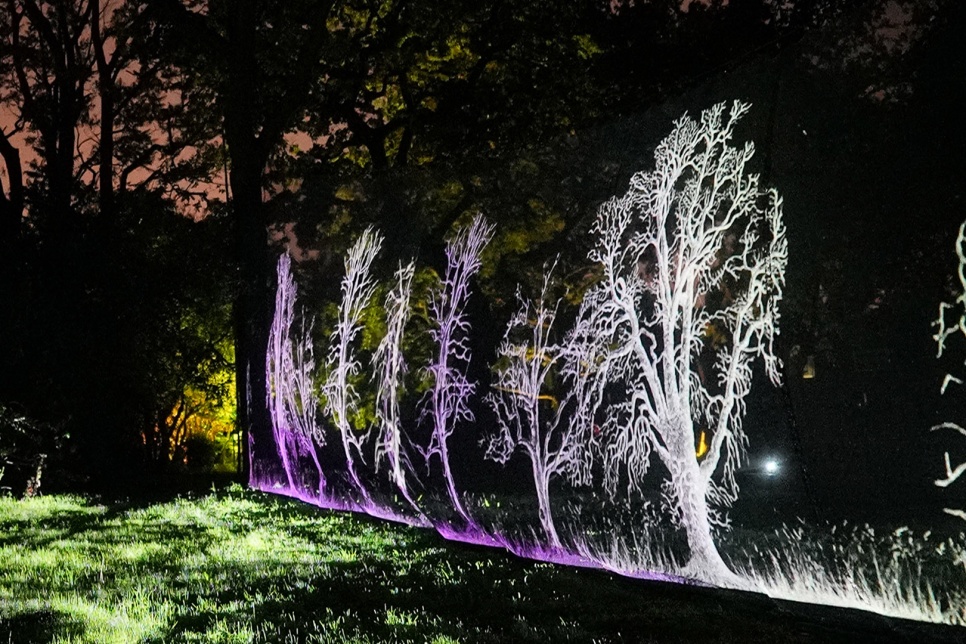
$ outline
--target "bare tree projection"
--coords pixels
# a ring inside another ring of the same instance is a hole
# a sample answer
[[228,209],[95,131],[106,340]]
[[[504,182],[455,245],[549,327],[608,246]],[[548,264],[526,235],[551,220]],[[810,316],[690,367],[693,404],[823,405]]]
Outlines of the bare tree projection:
[[[508,324],[505,336],[499,348],[493,391],[485,398],[496,414],[499,432],[484,439],[487,457],[502,464],[507,462],[516,450],[523,451],[530,460],[535,484],[541,525],[551,546],[559,548],[562,544],[552,517],[549,492],[550,479],[564,474],[576,484],[588,484],[590,480],[590,434],[582,423],[568,423],[572,405],[581,389],[578,385],[556,395],[544,392],[554,378],[563,377],[567,355],[565,346],[551,342],[560,300],[549,306],[547,299],[552,267],[545,275],[540,298],[534,303],[525,300],[518,291],[519,308]],[[523,341],[513,339],[523,337]]]
[[[937,358],[942,356],[948,339],[955,334],[966,336],[966,221],[959,228],[956,244],[956,251],[959,262],[958,267],[959,291],[953,303],[944,302],[940,303],[938,317],[933,324],[938,330],[934,337],[938,347]],[[935,485],[945,488],[957,481],[966,471],[966,461],[953,466],[950,455],[947,450],[944,454],[945,476],[934,481]],[[950,429],[966,436],[966,428],[953,422],[944,422],[932,427],[933,431],[941,429]],[[950,384],[962,385],[964,380],[951,374],[946,374],[940,392],[944,394]],[[945,508],[944,512],[966,520],[966,509]],[[950,312],[954,318],[951,324],[947,324],[947,316]]]
[[424,453],[428,467],[434,454],[440,459],[449,496],[454,508],[467,523],[473,523],[457,492],[450,465],[448,441],[458,425],[475,419],[467,403],[475,388],[467,379],[464,372],[471,356],[468,342],[469,322],[464,311],[470,295],[470,280],[480,268],[480,252],[492,237],[494,228],[478,214],[469,227],[459,230],[446,244],[447,267],[443,281],[429,303],[430,317],[434,328],[430,331],[437,350],[427,368],[433,384],[422,400],[421,419],[430,421],[432,432],[430,442]]
[[277,267],[277,284],[274,318],[270,329],[266,365],[266,374],[268,385],[268,403],[274,436],[289,486],[294,491],[300,491],[294,478],[300,451],[311,458],[318,474],[318,493],[322,494],[326,482],[313,439],[323,445],[324,437],[317,424],[317,398],[313,389],[314,355],[310,323],[307,327],[302,315],[297,337],[293,340],[297,288],[291,270],[291,259],[286,252],[279,259]]
[[326,362],[327,377],[323,387],[326,411],[339,431],[346,459],[347,469],[351,482],[362,496],[366,504],[371,504],[371,497],[358,472],[356,460],[363,460],[363,446],[367,433],[357,432],[353,427],[352,418],[358,409],[359,396],[352,381],[361,368],[354,346],[356,337],[361,329],[361,318],[374,293],[375,283],[370,274],[371,264],[381,248],[382,236],[371,227],[366,229],[357,241],[349,250],[345,259],[345,272],[341,287],[342,299],[339,308],[337,324],[332,334]]
[[[787,252],[781,200],[775,190],[761,190],[758,176],[744,171],[755,150],[750,142],[740,149],[729,145],[735,124],[750,107],[736,100],[727,112],[723,103],[703,112],[699,122],[684,115],[655,150],[655,170],[633,175],[627,194],[612,199],[600,207],[594,230],[600,239],[589,257],[600,264],[601,280],[587,294],[581,321],[609,346],[596,368],[600,376],[624,390],[623,402],[609,406],[601,424],[606,491],[614,498],[623,479],[628,493],[639,491],[654,453],[667,470],[662,497],[687,535],[690,554],[686,575],[733,583],[736,579],[720,556],[712,537],[712,524],[727,525],[723,512],[738,496],[734,470],[741,464],[747,441],[742,425],[754,358],[761,357],[771,382],[780,383],[779,360],[774,353]],[[710,437],[705,454],[696,453],[696,437],[702,432]]]
[[410,300],[415,263],[411,262],[396,271],[394,287],[387,293],[385,305],[387,320],[387,330],[372,357],[372,363],[378,385],[376,393],[376,415],[379,428],[379,435],[375,448],[374,462],[377,472],[384,461],[387,465],[390,477],[409,504],[420,513],[419,508],[411,495],[407,482],[407,474],[413,470],[404,446],[405,434],[401,424],[399,402],[403,389],[406,366],[402,350],[402,341],[411,310]]

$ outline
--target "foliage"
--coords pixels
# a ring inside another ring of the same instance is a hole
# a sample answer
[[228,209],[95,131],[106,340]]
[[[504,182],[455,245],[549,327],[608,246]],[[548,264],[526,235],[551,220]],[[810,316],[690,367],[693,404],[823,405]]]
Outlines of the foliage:
[[193,385],[187,385],[175,406],[164,421],[165,425],[171,428],[169,460],[196,470],[236,471],[238,454],[234,417],[234,387],[233,374],[227,368],[227,359],[221,370],[213,372],[206,388],[197,388]]
[[167,417],[160,408],[155,426],[144,431],[144,441],[148,449],[155,449],[149,456],[156,461],[168,461],[197,470],[207,470],[216,466],[220,469],[231,471],[237,470],[238,438],[235,429],[233,347],[227,327],[228,313],[222,293],[222,302],[191,302],[180,314],[179,335],[165,337],[163,341],[173,348],[175,355],[164,365],[165,373],[155,375],[154,383],[170,388],[161,394],[158,404],[163,406],[169,399],[174,401]]
[[91,219],[79,221],[75,236],[52,241],[40,235],[26,237],[19,252],[25,268],[0,287],[17,304],[16,314],[6,317],[6,331],[0,339],[0,390],[7,401],[17,401],[25,413],[71,434],[76,450],[71,469],[95,483],[111,486],[166,470],[177,453],[183,461],[180,440],[188,438],[191,419],[230,422],[232,416],[221,405],[232,392],[229,296],[233,284],[222,260],[224,225],[216,216],[197,223],[178,215],[156,195],[139,192],[122,201],[116,220]]
[[4,131],[2,138],[19,148],[26,171],[26,203],[33,225],[68,226],[77,212],[100,212],[110,218],[127,192],[139,188],[162,192],[194,215],[207,209],[220,160],[212,140],[218,129],[210,113],[192,107],[203,100],[203,91],[183,76],[161,68],[151,59],[144,32],[146,7],[138,3],[20,0],[0,7],[0,46],[6,55],[0,69],[0,97],[16,119],[14,127]]
[[174,213],[193,211],[219,163],[207,146],[214,125],[208,113],[181,109],[177,103],[195,103],[196,90],[181,76],[164,73],[144,55],[144,4],[24,0],[0,6],[0,98],[14,122],[4,122],[1,146],[9,185],[24,184],[19,204],[7,199],[15,226],[2,232],[2,295],[19,309],[3,318],[1,399],[16,401],[27,413],[72,434],[77,451],[73,472],[110,486],[164,470],[171,463],[222,461],[222,467],[233,466],[233,438],[225,424],[233,421],[223,403],[234,387],[228,370],[234,348],[225,342],[230,325],[225,294],[233,287],[224,253],[226,228],[208,202],[203,200],[210,221],[196,225]]
[[[442,255],[443,239],[461,217],[483,209],[499,226],[485,254],[479,287],[499,314],[510,308],[515,284],[538,285],[543,260],[584,237],[574,223],[602,196],[620,164],[602,162],[590,152],[584,132],[671,94],[684,83],[777,39],[798,37],[790,24],[808,24],[806,3],[718,6],[684,15],[674,3],[571,3],[553,10],[498,0],[449,2],[376,0],[290,1],[160,0],[148,3],[16,0],[0,7],[0,99],[16,122],[0,136],[9,194],[3,194],[4,218],[28,238],[27,246],[46,245],[43,258],[17,252],[18,272],[44,272],[12,294],[49,292],[82,311],[115,287],[101,283],[129,270],[140,278],[137,253],[108,262],[94,251],[110,244],[114,225],[135,237],[151,234],[152,226],[127,227],[147,195],[181,212],[223,214],[230,179],[235,228],[222,239],[207,238],[224,264],[218,267],[241,318],[267,333],[271,265],[261,260],[265,225],[295,223],[299,249],[320,252],[324,271],[346,241],[372,223],[400,232],[387,242],[388,258]],[[10,342],[47,355],[34,371],[42,382],[84,379],[92,364],[121,350],[57,357],[111,322],[106,310],[95,306],[90,317],[49,306],[46,314],[65,323],[44,326],[55,345],[39,349],[28,334]],[[145,382],[151,375],[121,361],[111,371],[130,370],[128,381],[145,385],[116,398],[164,398],[164,405],[134,404],[105,423],[121,434],[146,435],[156,461],[169,445],[185,388]],[[79,427],[96,423],[72,411],[90,391],[43,411],[10,386],[2,398],[23,400],[33,411]],[[565,257],[561,271],[575,295],[587,286],[585,261],[577,252],[576,267]],[[170,358],[166,376],[190,380],[197,392],[207,377]],[[173,343],[190,341],[172,330],[194,319],[151,304],[166,320]],[[261,336],[233,347],[243,364],[251,345],[263,345]],[[266,196],[265,210],[243,204]],[[204,265],[204,252],[181,256]],[[226,309],[208,317],[223,326]],[[12,162],[18,147],[25,169]],[[229,256],[224,249],[247,239]],[[707,48],[691,47],[697,35]]]
[[55,462],[55,467],[63,468],[63,460],[66,455],[69,437],[57,428],[29,418],[0,403],[0,484],[3,489],[30,496],[40,493],[44,471],[48,468],[51,461]]
[[[299,243],[322,251],[323,262],[348,243],[344,240],[371,224],[394,232],[385,250],[391,262],[429,253],[434,258],[442,254],[442,241],[457,221],[479,211],[488,212],[497,223],[496,243],[489,248],[484,285],[496,281],[502,288],[517,281],[520,260],[540,246],[548,246],[564,227],[567,198],[554,199],[557,175],[540,184],[540,194],[526,199],[542,179],[540,172],[560,150],[545,151],[543,143],[574,126],[589,99],[590,61],[580,57],[581,45],[569,35],[587,33],[580,20],[592,11],[579,3],[547,12],[497,1],[468,3],[397,2],[353,3],[351,25],[328,35],[332,50],[341,54],[328,57],[302,124],[290,135],[294,142],[272,159],[273,181],[277,195],[272,217],[281,222],[294,221]],[[347,36],[354,37],[352,51],[342,51]],[[504,256],[512,264],[509,277],[501,267]],[[338,16],[346,7],[336,2],[332,12]]]
[[28,199],[43,205],[42,215],[61,227],[78,192],[79,178],[75,172],[75,153],[78,126],[90,122],[90,98],[86,91],[93,72],[94,58],[90,43],[90,13],[92,4],[71,0],[58,0],[51,8],[33,0],[24,0],[6,4],[0,9],[0,46],[4,51],[0,65],[0,95],[5,103],[13,108],[17,121],[11,133],[3,131],[2,138],[9,141],[11,134],[23,131],[39,158],[33,165],[39,180],[30,182],[27,187]]

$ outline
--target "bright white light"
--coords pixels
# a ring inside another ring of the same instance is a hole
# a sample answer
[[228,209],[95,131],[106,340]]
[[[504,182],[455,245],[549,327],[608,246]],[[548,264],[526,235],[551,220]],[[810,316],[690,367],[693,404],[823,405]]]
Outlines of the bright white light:
[[772,476],[776,475],[779,470],[779,464],[776,460],[772,459],[768,459],[764,465],[764,470],[767,476]]

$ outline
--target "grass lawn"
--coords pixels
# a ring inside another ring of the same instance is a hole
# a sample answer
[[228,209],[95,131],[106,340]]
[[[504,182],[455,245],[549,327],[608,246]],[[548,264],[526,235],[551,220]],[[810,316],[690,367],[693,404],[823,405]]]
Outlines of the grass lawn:
[[449,543],[431,532],[339,513],[332,513],[272,495],[236,489],[145,506],[99,505],[77,497],[53,496],[24,500],[0,498],[0,644],[63,642],[117,643],[138,642],[733,642],[966,642],[966,629],[890,619],[866,612],[776,601],[760,595],[627,579],[594,570],[571,569],[517,559],[500,551]]

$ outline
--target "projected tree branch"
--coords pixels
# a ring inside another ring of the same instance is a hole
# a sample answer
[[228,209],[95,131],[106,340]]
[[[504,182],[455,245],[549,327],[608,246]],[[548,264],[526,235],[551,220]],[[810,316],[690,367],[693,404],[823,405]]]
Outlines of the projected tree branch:
[[311,322],[307,327],[303,315],[296,340],[292,338],[297,290],[291,270],[291,259],[285,252],[279,259],[277,267],[277,284],[274,318],[270,329],[266,365],[268,400],[275,440],[289,486],[293,491],[299,488],[294,479],[300,451],[311,458],[318,474],[318,492],[322,495],[325,479],[313,440],[324,445],[324,436],[317,424],[317,398],[313,388],[314,352],[311,334]]
[[[755,358],[761,358],[772,383],[779,384],[779,360],[773,351],[787,255],[781,200],[775,191],[762,191],[758,176],[744,171],[755,150],[750,142],[740,149],[729,145],[735,125],[750,106],[736,101],[727,112],[723,103],[703,112],[698,122],[684,115],[655,151],[656,169],[632,176],[629,192],[602,205],[593,230],[600,239],[589,257],[600,264],[601,280],[588,294],[582,313],[583,322],[607,342],[597,373],[624,391],[623,401],[609,406],[601,426],[606,490],[614,498],[623,479],[628,494],[640,491],[654,453],[667,471],[663,499],[686,532],[690,553],[688,573],[708,579],[732,578],[712,539],[712,524],[726,524],[722,513],[738,496],[734,473],[742,461],[747,440],[741,426]],[[708,451],[700,458],[695,452],[696,437],[702,430],[711,436]]]
[[345,272],[341,287],[342,298],[339,309],[337,323],[332,335],[326,362],[327,377],[323,389],[326,410],[339,432],[346,459],[347,469],[351,482],[367,504],[371,503],[371,497],[359,474],[357,460],[363,460],[363,446],[367,433],[354,430],[352,419],[358,409],[359,397],[352,379],[359,374],[360,366],[354,344],[361,327],[362,313],[374,295],[375,283],[370,274],[371,264],[381,248],[382,236],[371,228],[366,229],[347,254],[345,261]]
[[[950,337],[957,335],[966,336],[966,221],[959,228],[955,246],[958,259],[957,273],[959,281],[959,291],[953,303],[940,302],[937,320],[932,324],[939,328],[933,337],[937,344],[937,358],[941,358]],[[959,480],[966,472],[966,462],[953,465],[948,450],[944,455],[944,476],[934,481],[935,485],[945,488]],[[966,429],[956,423],[945,422],[932,427],[931,430],[949,429],[966,436]],[[963,380],[951,374],[946,374],[940,392],[944,394],[950,384],[963,385]],[[946,513],[966,520],[966,509],[944,508]],[[951,324],[947,323],[947,317],[950,313],[953,320]]]
[[[486,398],[497,416],[498,432],[483,441],[487,448],[486,457],[505,464],[516,450],[523,451],[530,460],[535,484],[541,525],[550,545],[558,548],[562,546],[551,512],[549,486],[551,478],[565,474],[576,483],[589,483],[590,475],[589,461],[590,445],[589,434],[580,423],[568,423],[567,415],[580,388],[576,386],[560,393],[558,385],[554,393],[544,393],[553,379],[564,376],[565,347],[551,341],[560,300],[549,306],[547,300],[552,268],[545,275],[541,294],[534,304],[525,300],[518,291],[519,308],[508,324],[505,336],[499,348],[494,389]],[[513,340],[521,334],[525,336],[524,342]]]
[[376,392],[376,415],[379,428],[379,435],[376,443],[374,461],[377,472],[384,461],[388,467],[390,478],[410,505],[419,512],[419,508],[411,495],[407,482],[407,475],[413,470],[404,445],[405,434],[400,417],[399,399],[403,389],[406,366],[402,350],[402,340],[411,311],[410,300],[415,264],[411,262],[405,266],[400,265],[394,276],[394,284],[386,297],[387,331],[373,355],[372,362],[378,386]]
[[468,524],[473,523],[456,489],[449,457],[448,442],[458,425],[474,421],[474,416],[468,403],[476,387],[466,378],[465,371],[470,359],[468,336],[470,327],[465,310],[471,292],[470,281],[480,268],[480,252],[493,236],[494,227],[478,215],[469,227],[461,229],[446,243],[447,266],[443,281],[428,304],[433,327],[431,333],[437,351],[426,369],[432,380],[432,386],[423,399],[421,417],[432,425],[432,432],[429,445],[424,452],[428,467],[434,454],[439,457],[448,494],[453,507]]

